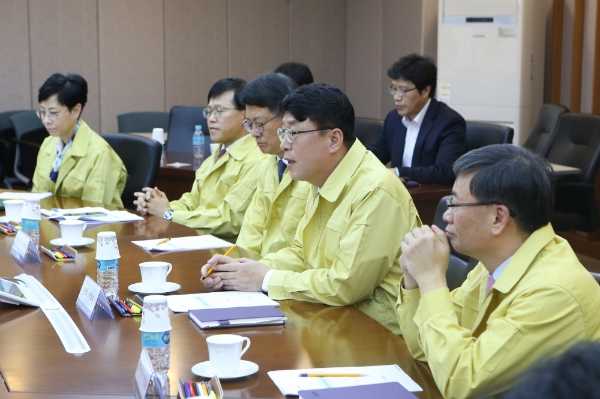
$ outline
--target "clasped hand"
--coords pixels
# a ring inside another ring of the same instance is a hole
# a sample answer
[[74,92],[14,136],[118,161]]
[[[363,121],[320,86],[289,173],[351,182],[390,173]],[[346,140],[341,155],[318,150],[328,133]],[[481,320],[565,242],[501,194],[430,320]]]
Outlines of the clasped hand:
[[401,245],[402,253],[399,260],[401,266],[404,273],[404,287],[407,289],[414,289],[419,287],[422,295],[430,291],[447,286],[445,275],[448,263],[450,249],[445,232],[435,225],[431,227],[424,225],[425,226],[415,228],[406,234],[404,241]]
[[163,216],[166,211],[170,209],[169,201],[165,193],[156,188],[144,187],[141,192],[135,192],[134,194],[137,199],[132,202],[137,206],[137,211],[144,215]]
[[[235,259],[221,255],[214,255],[201,270],[202,277],[201,281],[207,289],[212,291],[223,290],[250,291],[261,291],[264,278],[269,269],[267,266],[259,262],[244,258]],[[212,269],[211,274],[207,275],[210,269]]]

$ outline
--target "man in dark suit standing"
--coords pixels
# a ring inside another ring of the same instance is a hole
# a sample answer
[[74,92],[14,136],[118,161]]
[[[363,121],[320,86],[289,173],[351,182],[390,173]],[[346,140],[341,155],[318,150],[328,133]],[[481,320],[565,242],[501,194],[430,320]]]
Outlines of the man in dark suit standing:
[[389,112],[385,120],[382,136],[369,148],[384,165],[391,161],[391,171],[404,180],[412,180],[421,183],[437,183],[447,185],[453,185],[455,178],[452,167],[454,161],[466,152],[466,121],[454,110],[434,98],[437,81],[437,69],[432,60],[415,54],[400,58],[388,71],[388,76],[393,80],[389,90],[394,99],[396,109]]

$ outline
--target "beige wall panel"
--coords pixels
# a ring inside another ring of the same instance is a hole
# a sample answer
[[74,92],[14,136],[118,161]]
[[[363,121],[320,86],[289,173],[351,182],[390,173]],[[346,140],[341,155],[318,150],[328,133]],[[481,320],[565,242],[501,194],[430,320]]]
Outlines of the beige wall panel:
[[28,27],[28,6],[26,1],[0,1],[0,112],[21,109],[28,109],[32,108],[30,73],[29,36]]
[[228,0],[228,9],[229,39],[228,47],[229,55],[229,77],[239,77],[250,80],[262,73],[270,72],[278,65],[289,60],[289,8],[287,0]]
[[421,54],[431,57],[435,61],[437,62],[437,45],[438,23],[438,0],[423,0],[422,22],[422,43]]
[[30,8],[31,59],[32,67],[31,75],[32,85],[31,89],[34,106],[37,106],[37,95],[39,88],[49,76],[56,72],[65,73],[77,73],[84,77],[88,83],[88,101],[84,109],[82,117],[94,131],[98,131],[100,118],[99,90],[97,5],[96,0],[29,0]]
[[346,93],[349,97],[354,107],[356,116],[377,118],[381,118],[381,100],[382,68],[381,62],[382,56],[382,5],[381,0],[366,2],[362,0],[347,0],[346,43]]
[[411,0],[383,0],[383,11],[382,30],[383,34],[382,43],[382,73],[383,79],[381,83],[381,94],[382,104],[380,117],[384,117],[393,107],[393,100],[387,89],[391,85],[386,73],[390,66],[402,56],[412,53],[420,53],[422,46],[422,3]]
[[227,49],[227,2],[222,0],[167,0],[165,4],[165,65],[166,87],[166,106],[167,110],[176,105],[205,105],[208,92],[213,83],[219,79],[227,77],[228,54]]
[[290,60],[306,63],[310,68],[316,81],[325,81],[345,90],[346,50],[346,2],[342,0],[290,0]]
[[99,22],[100,88],[101,132],[117,132],[117,115],[124,112],[141,111],[165,111],[164,50],[163,0],[98,0]]
[[572,62],[573,34],[574,4],[574,0],[565,0],[564,6],[563,29],[562,58],[561,81],[560,103],[570,108],[571,106],[571,84]]
[[596,15],[597,0],[586,0],[584,5],[585,9],[584,15],[584,32],[582,78],[582,87],[581,112],[588,113],[592,113],[592,104],[594,64],[594,55],[595,49],[600,49],[600,47],[595,43]]

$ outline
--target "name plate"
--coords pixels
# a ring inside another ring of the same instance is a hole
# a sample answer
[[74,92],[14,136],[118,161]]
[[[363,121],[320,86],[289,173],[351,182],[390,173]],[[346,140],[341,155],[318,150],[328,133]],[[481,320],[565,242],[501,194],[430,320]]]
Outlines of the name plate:
[[98,304],[112,319],[116,318],[111,308],[105,293],[104,291],[93,279],[86,275],[83,284],[76,302],[76,306],[84,313],[89,320],[93,320],[94,314]]
[[[161,383],[155,372],[148,353],[146,349],[142,349],[141,355],[136,369],[133,384],[136,399],[145,399],[149,393],[153,397],[157,396],[161,399],[164,399]],[[151,382],[153,382],[153,387],[149,390]]]
[[42,263],[40,253],[32,238],[21,230],[19,230],[16,235],[12,246],[10,252],[11,256],[12,256],[22,265],[26,263]]

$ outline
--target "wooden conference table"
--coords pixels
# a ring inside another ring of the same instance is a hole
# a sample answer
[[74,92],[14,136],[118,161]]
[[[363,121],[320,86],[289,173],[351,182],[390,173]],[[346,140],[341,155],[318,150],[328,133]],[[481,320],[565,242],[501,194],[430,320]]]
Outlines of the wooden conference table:
[[[171,201],[179,198],[185,193],[190,191],[195,179],[195,171],[200,165],[201,161],[195,161],[192,153],[170,152],[165,152],[163,158],[163,166],[160,167],[156,181],[156,186],[164,192]],[[433,221],[437,206],[441,198],[451,193],[451,187],[437,184],[423,184],[418,187],[410,187],[408,190],[412,197],[423,223],[430,225]],[[180,164],[186,164],[181,167]]]
[[[100,310],[91,322],[74,305],[86,274],[96,279],[95,243],[80,249],[75,263],[58,263],[42,254],[43,263],[21,266],[8,254],[15,238],[0,234],[0,276],[11,277],[24,273],[35,276],[64,307],[80,330],[91,348],[90,352],[79,355],[68,354],[42,310],[0,303],[0,372],[4,381],[0,386],[0,398],[25,399],[56,398],[121,398],[133,396],[132,382],[141,349],[140,317],[118,317],[113,321]],[[252,344],[244,358],[260,365],[258,373],[244,378],[223,381],[225,397],[282,398],[282,394],[267,375],[267,371],[319,367],[397,364],[425,390],[417,396],[424,398],[441,398],[427,365],[412,359],[403,340],[353,307],[339,308],[293,301],[281,301],[281,309],[289,319],[284,326],[277,326],[224,330],[202,331],[189,321],[187,314],[171,314],[171,365],[168,391],[173,398],[177,395],[176,378],[201,380],[190,372],[194,364],[209,360],[205,337],[221,333],[234,333],[250,337]],[[88,228],[83,235],[95,239],[99,231],[116,231],[121,257],[119,263],[119,294],[121,298],[134,296],[126,287],[141,280],[138,264],[143,261],[156,260],[172,262],[173,268],[168,280],[182,285],[177,294],[190,294],[204,291],[199,279],[199,269],[209,257],[216,253],[223,253],[225,249],[151,254],[132,244],[130,240],[195,235],[195,230],[154,217],[149,217],[143,222],[103,225]],[[95,204],[75,199],[52,197],[42,201],[42,208],[72,208]],[[58,224],[47,220],[41,220],[41,245],[48,246],[50,240],[60,236]],[[247,256],[243,249],[235,249],[232,256]]]

